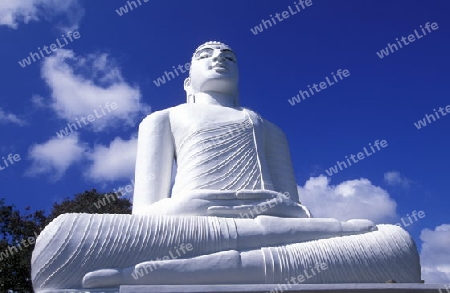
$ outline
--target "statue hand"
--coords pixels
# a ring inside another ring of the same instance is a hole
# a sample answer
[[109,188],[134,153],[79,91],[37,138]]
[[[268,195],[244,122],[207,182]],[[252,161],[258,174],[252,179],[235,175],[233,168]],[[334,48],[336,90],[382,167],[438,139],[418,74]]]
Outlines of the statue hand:
[[264,215],[284,217],[298,217],[302,218],[309,217],[309,212],[301,205],[293,201],[286,195],[278,192],[267,190],[251,190],[229,191],[207,190],[194,190],[184,195],[164,199],[147,207],[146,213],[152,215],[187,215],[208,216],[231,217],[240,217],[244,216],[253,218],[259,215]]
[[310,212],[303,206],[298,203],[291,200],[289,196],[275,191],[265,190],[241,190],[236,193],[236,197],[241,200],[251,200],[252,202],[236,205],[219,205],[208,207],[208,214],[211,216],[234,217],[246,217],[253,218],[259,215],[263,215],[285,217],[306,218],[311,217]]
[[153,204],[146,209],[145,208],[145,213],[151,215],[187,215],[210,216],[208,209],[213,206],[229,206],[256,205],[267,199],[273,198],[274,195],[269,193],[265,194],[258,193],[250,194],[240,194],[238,195],[236,191],[204,190],[194,190],[184,194],[170,198],[163,199]]

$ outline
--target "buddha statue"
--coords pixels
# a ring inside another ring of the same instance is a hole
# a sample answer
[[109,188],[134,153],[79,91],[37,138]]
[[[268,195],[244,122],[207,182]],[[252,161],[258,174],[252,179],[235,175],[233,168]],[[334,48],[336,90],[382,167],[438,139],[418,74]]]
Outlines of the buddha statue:
[[[392,225],[376,225],[368,220],[357,219],[344,222],[330,218],[313,218],[308,209],[300,203],[287,139],[282,130],[253,111],[240,106],[238,81],[239,77],[237,57],[230,47],[220,42],[208,42],[195,49],[189,74],[183,85],[187,95],[187,103],[152,113],[143,120],[139,127],[132,215],[62,214],[46,227],[37,240],[32,259],[32,280],[36,292],[91,289],[115,290],[123,285],[261,284],[283,284],[310,268],[322,266],[322,270],[303,282],[312,284],[355,283],[384,283],[392,278],[398,283],[421,283],[419,256],[413,240],[402,228]],[[176,162],[177,170],[173,186],[171,180],[173,162]]]

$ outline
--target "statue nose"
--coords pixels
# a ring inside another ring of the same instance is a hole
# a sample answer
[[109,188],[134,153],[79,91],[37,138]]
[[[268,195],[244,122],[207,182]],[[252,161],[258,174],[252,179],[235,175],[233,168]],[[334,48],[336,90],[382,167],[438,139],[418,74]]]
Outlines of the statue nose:
[[222,54],[218,54],[220,55],[217,55],[213,57],[213,61],[221,61],[225,60],[224,56]]

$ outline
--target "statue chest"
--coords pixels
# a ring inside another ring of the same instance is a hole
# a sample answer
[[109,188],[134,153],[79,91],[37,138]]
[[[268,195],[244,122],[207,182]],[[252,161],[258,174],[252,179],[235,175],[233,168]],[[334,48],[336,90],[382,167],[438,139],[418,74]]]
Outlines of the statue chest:
[[236,138],[248,135],[252,135],[256,144],[264,135],[263,127],[264,127],[262,118],[255,112],[245,109],[238,109],[208,105],[188,105],[176,111],[176,116],[171,115],[171,124],[176,150],[181,151],[185,146],[188,140],[200,140],[198,146],[189,146],[196,148],[202,148],[216,144],[224,144],[227,139]]
[[265,189],[270,183],[265,157],[264,142],[264,123],[260,116],[254,112],[249,110],[223,109],[221,113],[212,111],[206,114],[206,108],[201,111],[191,111],[189,115],[184,116],[172,125],[174,136],[177,165],[177,177],[190,180],[183,180],[184,184],[176,181],[175,191],[209,188],[221,190],[244,189]]

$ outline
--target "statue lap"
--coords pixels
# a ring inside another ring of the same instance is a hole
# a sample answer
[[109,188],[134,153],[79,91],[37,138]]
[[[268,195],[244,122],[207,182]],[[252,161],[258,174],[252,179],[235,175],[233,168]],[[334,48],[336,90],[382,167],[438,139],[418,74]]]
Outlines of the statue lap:
[[[153,260],[162,259],[168,262],[182,259],[188,268],[191,260],[195,263],[195,258],[204,255],[213,255],[218,252],[237,251],[244,256],[250,251],[254,252],[248,263],[263,263],[265,268],[272,268],[259,276],[261,283],[283,283],[285,278],[294,277],[318,263],[326,263],[329,267],[315,278],[308,279],[308,283],[384,282],[390,279],[407,283],[420,282],[420,268],[419,259],[414,243],[407,233],[399,227],[390,225],[381,225],[375,228],[364,222],[346,226],[333,219],[278,219],[274,217],[261,217],[262,221],[251,219],[240,219],[213,217],[185,217],[122,215],[65,214],[58,217],[39,236],[33,256],[32,269],[32,277],[36,288],[81,288],[81,280],[89,272],[106,268],[115,268],[124,269]],[[286,235],[292,234],[288,227],[282,227],[291,222],[296,225],[303,223],[304,228],[299,228],[298,235],[290,239]],[[238,227],[249,226],[250,221],[256,238],[252,240],[253,236]],[[321,232],[307,233],[312,228],[316,229],[321,226],[333,227]],[[261,246],[261,239],[270,239],[265,243],[274,245]],[[179,248],[188,246],[192,248],[181,253]],[[179,284],[180,279],[171,279],[172,284]],[[153,277],[150,283],[159,281]],[[60,247],[51,251],[49,247]],[[258,239],[256,235],[265,235]],[[349,251],[349,247],[357,248]],[[195,267],[191,273],[195,275]]]

